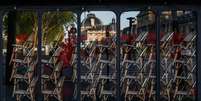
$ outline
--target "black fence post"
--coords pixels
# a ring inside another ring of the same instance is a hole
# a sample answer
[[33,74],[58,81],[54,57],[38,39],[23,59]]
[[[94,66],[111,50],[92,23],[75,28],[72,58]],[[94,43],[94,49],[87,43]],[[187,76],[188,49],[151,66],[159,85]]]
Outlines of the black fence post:
[[2,100],[4,98],[3,93],[4,93],[3,90],[3,84],[4,80],[3,82],[4,78],[3,80],[4,75],[3,77],[4,72],[3,61],[4,60],[3,57],[3,52],[2,54],[3,46],[3,36],[2,38],[3,34],[3,28],[2,30],[3,22],[3,15],[1,10],[0,13],[0,75],[1,73],[0,78],[0,96]]
[[38,42],[37,47],[37,64],[36,73],[36,77],[38,77],[37,88],[36,98],[37,100],[35,101],[42,101],[42,97],[41,86],[41,61],[42,55],[41,57],[42,51],[41,52],[42,46],[42,16],[43,12],[41,10],[37,10],[37,17],[38,21],[37,19],[38,23],[37,21],[38,26],[38,30],[37,35],[38,40],[37,44]]
[[80,55],[81,47],[80,45],[81,41],[81,15],[82,11],[78,11],[77,14],[77,45],[76,43],[77,51],[76,52],[77,56],[76,54],[77,58],[77,77],[76,84],[77,82],[76,90],[77,94],[76,95],[76,101],[80,101],[81,99],[80,100],[81,95],[80,86],[81,74],[80,76],[81,68],[80,70],[81,66],[81,55],[80,57],[81,53]]
[[196,25],[197,29],[196,27],[197,31],[197,38],[196,47],[196,51],[197,55],[196,53],[197,57],[196,55],[197,60],[196,58],[197,62],[197,83],[196,81],[197,89],[197,100],[200,101],[201,101],[201,10],[200,12],[201,8],[200,7],[197,11],[197,17],[196,15],[197,21],[197,27]]
[[10,91],[10,87],[12,84],[13,83],[9,80],[11,76],[12,68],[13,68],[12,65],[9,64],[11,57],[13,48],[13,44],[15,44],[16,28],[16,17],[17,11],[15,8],[14,10],[10,10],[8,13],[8,32],[7,41],[7,45],[6,60],[6,70],[5,68],[6,72],[6,84],[7,88],[6,88],[8,92]]
[[159,7],[155,12],[156,16],[156,101],[160,101],[160,14],[161,12]]
[[11,74],[13,66],[9,64],[12,54],[13,50],[13,44],[15,44],[16,30],[16,21],[17,11],[14,7],[14,9],[9,10],[7,15],[8,17],[8,24],[7,22],[8,26],[7,33],[8,33],[7,38],[7,48],[6,52],[5,65],[5,81],[6,79],[5,86],[5,91],[4,95],[6,95],[6,100],[10,100],[12,97],[11,98],[12,92],[13,87],[12,89],[13,82],[11,81],[10,80]]
[[120,40],[121,42],[120,38],[120,34],[121,30],[120,32],[120,26],[121,12],[117,11],[115,12],[117,20],[116,25],[116,64],[115,62],[116,66],[116,71],[117,69],[116,76],[116,83],[117,81],[116,85],[117,83],[116,88],[116,98],[117,100],[115,101],[121,101],[121,92],[120,89],[121,91],[120,86],[120,77],[121,79],[120,72],[121,74],[120,65],[121,60],[120,57],[120,48],[121,44]]

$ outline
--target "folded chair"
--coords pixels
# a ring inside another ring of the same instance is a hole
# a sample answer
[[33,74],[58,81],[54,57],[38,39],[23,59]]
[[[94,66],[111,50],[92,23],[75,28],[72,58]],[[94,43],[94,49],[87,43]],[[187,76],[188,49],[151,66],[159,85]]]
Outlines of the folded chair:
[[13,78],[12,79],[14,80],[14,84],[13,87],[14,85],[13,93],[13,95],[20,84],[18,81],[23,81],[27,84],[29,85],[30,84],[33,77],[36,64],[36,62],[34,62],[28,67],[29,66],[21,67],[21,69],[19,70],[20,67],[15,67],[13,74]]
[[[147,92],[148,94],[148,99],[149,99],[153,98],[153,94],[155,94],[155,92],[153,88],[154,88],[155,80],[156,76],[155,75],[155,61],[156,63],[155,57],[155,53],[154,49],[155,51],[154,45],[149,47],[148,45],[150,51],[148,52],[147,53],[148,57],[148,61],[147,59],[143,59],[145,60],[144,63],[143,67],[141,68],[140,72],[143,76],[142,77],[142,83],[141,83],[142,85],[140,91],[140,93],[146,93],[143,95],[144,97],[144,101],[147,96],[147,95],[145,95]],[[147,88],[149,92],[145,91]]]
[[[42,82],[43,87],[44,85],[43,86],[44,82],[48,81],[49,80],[50,80],[55,84],[59,83],[58,82],[58,80],[60,76],[62,69],[62,62],[58,62],[55,66],[51,65],[48,67],[47,68],[49,69],[45,69],[45,67],[43,67],[43,71],[41,76]],[[49,71],[44,71],[47,70]]]
[[34,62],[33,55],[34,57],[33,52],[33,48],[28,52],[27,53],[24,57],[23,54],[17,52],[21,50],[17,50],[20,48],[15,47],[13,50],[12,57],[11,55],[10,65],[12,64],[13,66],[11,75],[10,80],[11,81],[13,79],[17,72],[18,69],[19,71],[19,68],[17,68],[17,65],[21,65],[19,64],[24,65],[28,68],[24,68],[27,70],[31,70],[28,72],[33,72],[34,70],[34,68],[33,68],[36,64],[36,62]]
[[[29,98],[31,101],[35,101],[35,95],[36,85],[38,78],[36,77],[34,77],[28,85],[28,88],[25,90],[20,89],[16,88],[14,88],[14,92],[13,92],[16,97],[16,99],[17,101],[21,101],[21,97],[25,96]],[[17,79],[16,82],[19,82]]]
[[55,88],[51,89],[42,89],[42,93],[44,96],[44,101],[49,101],[49,97],[55,97],[57,100],[62,101],[63,101],[63,95],[62,97],[63,87],[65,77],[60,77],[59,81],[58,82],[55,86]]
[[93,86],[95,77],[94,79],[94,73],[89,72],[91,71],[89,67],[85,65],[82,65],[81,70],[81,83],[83,83],[81,90],[81,95],[82,93],[83,97],[88,96],[95,96],[95,88]]
[[[115,60],[114,55],[111,49],[110,45],[97,45],[96,48],[97,49],[99,50],[99,54],[96,60],[98,61],[94,62],[96,61],[91,62],[94,64],[90,71],[89,76],[94,77],[93,86],[92,88],[101,88],[97,91],[99,91],[99,93],[105,95],[105,93],[109,93],[104,91],[100,90],[104,87],[102,86],[97,86],[101,83],[102,85],[106,79],[108,80],[113,78],[114,80],[115,74],[115,65],[114,67],[115,63]],[[113,73],[112,74],[108,74],[107,76],[106,71],[107,68],[111,69],[108,71]],[[105,53],[107,49],[108,53],[108,58],[106,58],[106,54]],[[102,95],[98,96],[101,97],[102,97]]]

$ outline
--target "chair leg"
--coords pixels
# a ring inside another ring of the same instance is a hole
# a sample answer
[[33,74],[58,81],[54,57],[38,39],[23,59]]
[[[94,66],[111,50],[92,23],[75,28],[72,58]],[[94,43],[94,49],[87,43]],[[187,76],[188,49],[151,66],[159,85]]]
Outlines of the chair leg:
[[44,95],[44,101],[48,101],[48,95]]
[[30,94],[31,98],[31,101],[35,101],[35,98],[34,94]]
[[16,95],[16,101],[21,101],[21,95]]

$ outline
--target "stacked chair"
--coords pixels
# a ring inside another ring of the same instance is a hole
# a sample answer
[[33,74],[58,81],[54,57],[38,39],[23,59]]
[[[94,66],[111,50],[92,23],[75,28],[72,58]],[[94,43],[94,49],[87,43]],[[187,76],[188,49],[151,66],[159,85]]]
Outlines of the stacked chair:
[[81,99],[82,101],[86,101],[87,98],[93,101],[98,100],[104,101],[108,101],[114,98],[115,94],[116,69],[115,66],[115,52],[112,48],[112,43],[105,44],[103,43],[92,43],[83,48],[81,56],[81,60],[82,65],[81,70],[81,93],[82,97]]
[[[142,37],[147,35],[148,34],[144,32],[139,35],[138,36],[131,44],[122,44],[122,52],[124,49],[124,53],[122,53],[123,59],[121,63],[121,72],[122,78],[121,78],[122,96],[123,96],[125,101],[129,101],[130,100],[136,96],[141,95],[140,93],[141,83],[142,81],[139,79],[141,78],[139,74],[138,76],[138,73],[142,67],[143,64],[140,63],[140,60],[141,62],[144,55],[146,49],[140,50],[136,47],[137,42],[135,41],[141,42],[141,40],[145,40]],[[133,58],[135,57],[140,57],[138,58]],[[135,54],[130,54],[133,53]]]
[[[161,98],[168,100],[166,101],[171,101],[176,100],[180,101],[186,97],[190,97],[195,96],[196,74],[195,70],[196,68],[195,49],[195,45],[196,33],[189,33],[185,35],[183,41],[179,44],[172,44],[175,32],[169,32],[161,36],[160,41],[161,63],[160,68],[161,76]],[[121,84],[122,94],[125,101],[137,100],[144,101],[148,100],[155,101],[155,75],[155,70],[156,66],[155,64],[156,60],[155,55],[155,44],[150,44],[146,42],[149,32],[141,32],[132,44],[122,44],[121,50],[125,50],[121,54],[122,58],[121,67]],[[130,58],[127,56],[136,57],[138,58]],[[131,51],[135,49],[137,51]],[[133,53],[137,55],[133,56]]]
[[171,56],[171,44],[174,32],[171,32],[167,33],[162,37],[160,41],[161,43],[161,57],[163,57],[165,58],[162,58],[161,63],[161,84],[162,88],[161,86],[162,93],[165,97],[166,95],[166,98],[170,100],[170,89],[172,85],[171,84],[172,80],[171,79],[171,75],[173,75],[173,73],[171,73],[171,71],[172,61],[169,61],[169,59]]
[[[192,32],[185,35],[181,43],[176,45],[171,42],[174,38],[174,32],[169,32],[160,37],[160,48],[161,62],[160,66],[161,98],[166,99],[166,101],[181,101],[184,97],[188,96],[193,97],[195,93],[196,83],[196,56],[195,45],[196,33]],[[121,91],[122,101],[155,101],[155,92],[156,75],[155,71],[156,65],[156,54],[155,50],[156,45],[147,41],[149,37],[149,32],[143,32],[138,34],[136,38],[130,43],[122,43],[120,49],[121,47],[120,78],[120,87]],[[115,64],[116,60],[115,48],[113,47],[114,43],[104,43],[94,42],[81,47],[81,66],[80,68],[81,78],[80,82],[81,98],[82,101],[115,101],[116,92],[116,72],[117,72]],[[12,57],[10,63],[13,67],[12,75],[10,79],[14,81],[14,86],[13,95],[17,97],[17,101],[20,101],[22,96],[26,96],[28,98],[32,101],[36,100],[35,99],[35,86],[38,79],[32,75],[34,73],[37,61],[36,60],[36,54],[32,45],[32,42],[27,42],[22,45],[14,45]],[[59,61],[58,57],[63,48],[58,45],[59,42],[50,48],[50,52],[49,55],[42,55],[42,70],[41,74],[42,92],[44,99],[44,101],[49,101],[53,97],[59,101],[63,101],[62,97],[63,90],[63,86],[65,81],[65,77],[61,76],[63,63]],[[72,63],[74,71],[72,81],[76,83],[76,69],[77,62],[76,49],[73,54]],[[78,93],[74,89],[74,94]],[[23,85],[27,85],[23,87],[19,87]]]
[[116,74],[115,76],[116,71],[115,66],[115,62],[114,57],[115,57],[113,52],[111,48],[111,44],[107,45],[101,44],[103,45],[97,45],[98,48],[100,52],[98,57],[98,61],[96,63],[94,68],[95,68],[93,72],[95,73],[95,77],[96,79],[94,85],[94,86],[98,86],[98,89],[99,97],[104,100],[102,101],[107,101],[109,96],[110,97],[111,97],[115,95],[115,82]]
[[[145,100],[150,100],[154,98],[155,90],[154,92],[155,78],[155,43],[153,43],[149,42],[148,38],[150,33],[148,32],[143,32],[145,33],[141,33],[135,41],[141,44],[141,46],[136,46],[142,50],[139,55],[139,57],[140,61],[137,60],[137,64],[138,63],[140,68],[139,69],[139,73],[138,71],[136,72],[139,77],[139,79],[137,79],[141,82],[139,83],[140,87],[138,89],[138,98],[144,101]],[[151,41],[153,41],[152,39]]]
[[92,70],[94,65],[95,64],[91,63],[95,61],[92,59],[96,59],[95,55],[95,51],[97,48],[93,46],[96,44],[92,43],[88,45],[83,48],[82,47],[81,56],[81,65],[82,63],[81,72],[81,86],[82,84],[81,91],[81,95],[82,95],[81,99],[84,100],[88,101],[89,100],[96,100],[96,86],[94,86],[95,81],[93,80],[95,79],[94,76],[93,70]]
[[34,44],[30,41],[26,41],[23,45],[15,44],[13,46],[13,52],[11,57],[10,64],[12,67],[12,72],[11,76],[10,81],[14,81],[13,96],[15,96],[17,101],[21,101],[24,97],[22,96],[27,96],[25,97],[31,100],[31,101],[35,101],[35,88],[38,78],[36,77],[34,77],[34,73],[37,62],[35,54],[36,55],[33,45]]
[[61,51],[62,51],[62,47],[61,47],[57,45],[53,45],[50,49],[50,51],[48,55],[44,55],[43,53],[42,64],[41,81],[41,83],[42,93],[44,97],[44,101],[48,101],[53,97],[58,100],[61,101],[63,100],[62,91],[63,93],[63,86],[65,77],[61,76],[62,68],[63,63],[62,62],[58,60],[58,57]]
[[171,33],[166,33],[166,34],[161,40],[161,52],[162,50],[161,59],[162,57],[161,66],[161,74],[162,93],[161,91],[162,96],[168,100],[169,101],[176,100],[180,101],[185,97],[192,97],[195,92],[196,78],[195,68],[196,68],[195,55],[195,41],[196,35],[194,32],[190,33],[187,33],[184,37],[184,38],[179,44],[175,44],[171,43],[174,37],[173,34],[178,34],[173,32]]

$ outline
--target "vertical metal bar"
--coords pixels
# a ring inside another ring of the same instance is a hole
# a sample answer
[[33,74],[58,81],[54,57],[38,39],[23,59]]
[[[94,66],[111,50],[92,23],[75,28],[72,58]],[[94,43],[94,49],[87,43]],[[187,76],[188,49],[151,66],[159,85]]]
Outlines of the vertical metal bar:
[[1,59],[0,64],[0,75],[1,73],[0,78],[0,97],[3,98],[3,73],[4,75],[3,67],[4,69],[3,64],[3,56],[2,52],[3,46],[3,37],[2,39],[3,31],[2,29],[3,23],[2,19],[3,21],[3,15],[1,10],[0,13],[0,61]]
[[5,70],[6,86],[4,89],[5,89],[6,94],[3,95],[6,95],[6,100],[11,100],[12,90],[13,85],[11,81],[8,79],[10,79],[13,66],[9,64],[11,57],[13,49],[13,44],[17,43],[15,42],[16,32],[16,23],[17,11],[16,9],[12,10],[12,9],[8,11],[8,33],[9,33],[7,37],[7,44],[6,57],[5,64],[6,62],[5,66],[6,64]]
[[157,9],[156,12],[156,101],[160,101],[160,10]]
[[77,85],[76,90],[77,88],[77,96],[76,101],[80,101],[81,94],[80,89],[80,83],[81,75],[80,74],[81,70],[80,72],[81,62],[81,58],[80,53],[81,49],[80,45],[81,41],[81,12],[78,12],[77,15],[77,53],[76,51],[77,55],[76,54],[77,58],[77,82],[76,80]]
[[[12,65],[9,64],[11,57],[13,49],[13,44],[17,43],[15,42],[16,32],[16,20],[17,12],[14,8],[14,10],[10,10],[8,13],[8,32],[9,34],[7,36],[7,43],[6,58],[6,70],[5,68],[6,72],[6,86],[12,86],[12,84],[9,79],[11,77],[12,67],[13,69]],[[10,88],[12,87],[6,87],[6,92],[8,92],[10,94],[11,89]],[[9,96],[8,99],[10,98]]]
[[116,38],[116,47],[117,45],[116,52],[116,70],[117,70],[116,74],[117,76],[116,77],[117,81],[116,90],[117,88],[116,92],[117,100],[115,101],[120,101],[121,100],[121,96],[120,91],[121,93],[120,89],[121,91],[120,86],[120,76],[121,78],[120,73],[121,73],[120,70],[120,61],[121,63],[120,54],[120,43],[121,45],[120,40],[121,42],[120,37],[120,20],[121,12],[116,12],[117,22],[117,29],[116,27],[117,31],[116,35],[117,33]]
[[177,15],[177,11],[176,10],[172,10],[172,19],[173,17],[172,22],[172,31],[174,32],[178,32],[178,26]]
[[197,100],[200,101],[201,101],[201,61],[200,63],[201,59],[201,10],[200,12],[201,8],[200,7],[198,11],[197,9],[197,18],[196,16],[197,20],[197,25],[196,23],[197,27],[196,25],[197,29],[196,27],[197,33],[197,38],[196,47],[196,51],[197,55],[196,53],[197,57],[196,55],[197,61],[197,84],[196,82],[197,86],[197,92],[198,92],[197,96]]
[[38,23],[38,29],[37,36],[38,40],[37,53],[37,70],[36,68],[37,75],[36,75],[38,78],[37,92],[38,90],[37,95],[36,97],[37,101],[42,101],[41,85],[41,61],[42,55],[41,57],[42,50],[41,52],[42,46],[42,16],[43,12],[41,10],[37,10],[37,16],[38,20],[37,25]]

